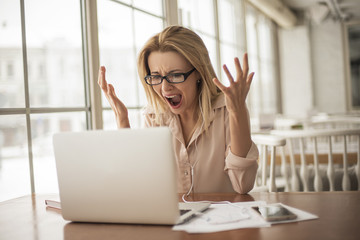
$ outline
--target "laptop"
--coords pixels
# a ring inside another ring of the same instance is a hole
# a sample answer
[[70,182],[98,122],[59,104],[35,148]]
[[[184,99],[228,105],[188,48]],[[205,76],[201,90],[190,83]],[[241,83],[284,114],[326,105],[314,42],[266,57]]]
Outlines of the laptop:
[[64,219],[76,222],[121,223],[148,224],[162,224],[171,225],[183,223],[197,213],[205,210],[209,207],[210,203],[179,203],[177,190],[176,163],[174,155],[171,132],[167,127],[159,127],[155,128],[133,129],[124,129],[112,131],[99,130],[79,132],[54,133],[53,140],[62,213]]

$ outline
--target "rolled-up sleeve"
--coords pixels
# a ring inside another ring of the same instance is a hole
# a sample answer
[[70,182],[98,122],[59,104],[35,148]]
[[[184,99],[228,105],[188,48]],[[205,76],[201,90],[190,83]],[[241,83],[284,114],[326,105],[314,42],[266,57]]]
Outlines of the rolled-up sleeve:
[[247,193],[253,188],[257,171],[258,165],[257,161],[259,156],[259,153],[256,145],[253,142],[246,157],[245,158],[236,156],[232,153],[230,147],[227,156],[225,160],[225,170],[228,174],[234,190],[239,193],[243,194]]

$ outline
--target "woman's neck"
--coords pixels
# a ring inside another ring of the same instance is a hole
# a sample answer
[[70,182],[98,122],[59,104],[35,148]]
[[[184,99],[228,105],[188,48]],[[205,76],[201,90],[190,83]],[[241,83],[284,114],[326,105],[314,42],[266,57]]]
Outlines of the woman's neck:
[[190,141],[193,134],[195,130],[195,128],[197,121],[198,121],[196,112],[195,111],[192,113],[187,113],[179,115],[180,123],[181,123],[182,131],[185,143],[186,147]]

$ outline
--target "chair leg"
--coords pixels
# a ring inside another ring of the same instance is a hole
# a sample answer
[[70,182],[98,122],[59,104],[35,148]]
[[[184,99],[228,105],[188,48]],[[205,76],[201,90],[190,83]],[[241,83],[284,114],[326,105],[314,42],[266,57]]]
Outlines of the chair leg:
[[331,136],[329,136],[328,139],[329,142],[328,147],[329,147],[328,152],[328,163],[327,174],[329,182],[330,190],[331,191],[335,191],[334,182],[335,182],[334,165],[333,160],[332,143]]
[[303,185],[303,188],[304,192],[308,192],[309,191],[308,184],[308,171],[305,154],[304,143],[304,139],[302,138],[300,138],[300,155],[301,161],[300,174]]
[[344,135],[343,142],[343,172],[342,187],[343,191],[349,191],[351,188],[350,182],[350,178],[348,172],[348,161],[347,150],[347,146],[346,135]]

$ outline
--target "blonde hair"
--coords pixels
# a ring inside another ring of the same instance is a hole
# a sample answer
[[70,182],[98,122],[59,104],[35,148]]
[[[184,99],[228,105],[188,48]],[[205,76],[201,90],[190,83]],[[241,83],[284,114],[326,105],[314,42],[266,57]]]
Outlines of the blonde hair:
[[151,86],[145,83],[144,77],[150,73],[148,62],[148,58],[151,52],[156,51],[164,52],[173,51],[181,55],[197,70],[201,77],[198,87],[199,98],[197,126],[202,126],[206,131],[210,124],[210,115],[212,108],[212,102],[221,92],[213,82],[212,79],[216,77],[216,75],[210,60],[207,48],[201,38],[194,32],[186,28],[179,26],[171,26],[166,28],[161,32],[150,38],[146,43],[140,52],[138,58],[138,73],[146,94],[148,102],[153,109],[155,114],[154,119],[155,123],[161,125],[161,114],[169,111],[167,104],[162,98],[158,96]]

